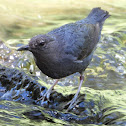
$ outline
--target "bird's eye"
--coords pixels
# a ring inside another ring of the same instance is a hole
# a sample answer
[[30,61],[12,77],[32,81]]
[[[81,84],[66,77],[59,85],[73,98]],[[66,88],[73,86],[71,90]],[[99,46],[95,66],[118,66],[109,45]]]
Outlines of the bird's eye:
[[44,46],[45,42],[40,42],[39,44],[40,46]]

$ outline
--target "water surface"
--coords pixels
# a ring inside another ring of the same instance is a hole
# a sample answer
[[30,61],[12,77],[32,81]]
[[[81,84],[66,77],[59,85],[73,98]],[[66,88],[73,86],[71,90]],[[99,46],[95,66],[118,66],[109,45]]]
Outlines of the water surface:
[[[67,1],[61,0],[36,0],[38,1],[30,0],[21,0],[23,1],[8,0],[4,1],[0,0],[0,18],[1,16],[0,25],[1,28],[0,33],[0,39],[6,43],[4,44],[0,43],[0,63],[13,68],[17,67],[24,70],[26,72],[31,73],[41,78],[45,82],[51,84],[55,81],[42,74],[36,66],[31,53],[27,52],[24,53],[16,51],[17,47],[27,43],[30,38],[37,34],[47,33],[47,32],[64,24],[76,21],[86,17],[87,15],[93,7],[101,7],[106,10],[110,12],[111,16],[105,23],[102,33],[103,34],[100,42],[98,45],[91,63],[85,72],[85,82],[81,91],[82,95],[85,92],[88,96],[86,98],[91,100],[97,101],[97,97],[102,99],[100,104],[103,105],[104,103],[104,108],[115,106],[116,110],[108,110],[99,124],[104,124],[109,125],[109,121],[107,120],[113,119],[114,121],[110,123],[112,125],[126,125],[126,101],[125,97],[126,91],[126,30],[126,0],[115,1],[117,0],[80,0],[76,1],[72,0]],[[39,106],[32,104],[24,104],[19,100],[17,102],[9,98],[5,100],[1,99],[0,104],[0,125],[56,125],[80,125],[82,124],[72,123],[62,119],[52,117],[50,113],[46,114],[45,109]],[[68,93],[74,93],[78,84],[79,76],[78,72],[75,74],[70,76],[62,79],[58,84],[63,87],[71,86],[73,90]],[[90,88],[91,96],[88,97],[89,91],[86,92],[86,88],[84,87]],[[4,93],[0,92],[1,97]],[[97,112],[101,110],[98,108]],[[91,124],[86,124],[89,126]]]

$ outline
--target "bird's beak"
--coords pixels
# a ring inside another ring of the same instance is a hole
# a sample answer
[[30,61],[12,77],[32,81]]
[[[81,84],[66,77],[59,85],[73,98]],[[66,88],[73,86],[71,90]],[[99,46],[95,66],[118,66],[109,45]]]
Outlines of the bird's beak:
[[25,51],[29,50],[29,45],[25,45],[27,46],[23,46],[17,49],[17,51]]

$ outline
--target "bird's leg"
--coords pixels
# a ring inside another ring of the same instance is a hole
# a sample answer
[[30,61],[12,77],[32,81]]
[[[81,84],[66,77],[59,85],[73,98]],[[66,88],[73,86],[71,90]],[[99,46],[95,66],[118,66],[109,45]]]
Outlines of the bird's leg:
[[[67,111],[71,110],[76,105],[76,101],[82,85],[84,80],[84,75],[82,73],[80,77],[80,83],[78,89],[75,95],[74,95],[74,98],[71,101],[66,104],[70,106],[67,108]],[[69,105],[70,104],[70,105]]]
[[43,96],[39,99],[38,100],[38,101],[42,100],[43,103],[45,99],[46,98],[49,102],[50,95],[52,91],[52,90],[59,80],[58,78],[49,89],[48,89],[44,95],[45,96]]

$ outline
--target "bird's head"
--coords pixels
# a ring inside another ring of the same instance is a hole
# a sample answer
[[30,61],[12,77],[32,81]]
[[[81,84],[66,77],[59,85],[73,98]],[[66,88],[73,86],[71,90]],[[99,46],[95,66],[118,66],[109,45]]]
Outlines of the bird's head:
[[39,52],[42,51],[46,50],[47,46],[48,48],[48,43],[54,40],[55,39],[50,38],[50,36],[44,35],[39,35],[35,36],[32,38],[31,39],[29,42],[29,44],[21,47],[16,50],[19,51],[29,51],[33,53],[33,54],[39,51]]

